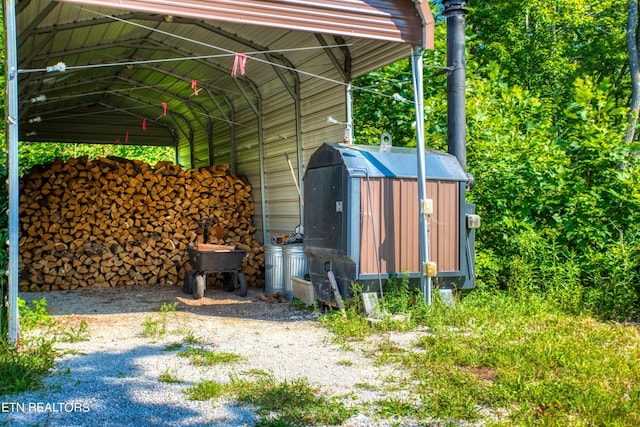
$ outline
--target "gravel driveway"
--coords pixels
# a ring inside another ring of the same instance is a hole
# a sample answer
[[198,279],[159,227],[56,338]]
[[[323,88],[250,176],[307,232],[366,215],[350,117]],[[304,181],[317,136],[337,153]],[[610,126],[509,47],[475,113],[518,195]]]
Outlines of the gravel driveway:
[[[332,341],[330,334],[317,320],[318,313],[294,310],[291,304],[257,301],[255,289],[245,298],[216,289],[207,289],[204,299],[194,300],[178,287],[124,287],[109,289],[97,289],[21,294],[28,301],[45,297],[49,311],[59,323],[77,329],[83,320],[87,322],[90,340],[73,343],[61,343],[60,347],[73,351],[60,358],[42,390],[3,398],[0,424],[51,426],[228,426],[253,426],[259,420],[253,409],[228,400],[192,401],[185,398],[184,389],[205,379],[221,382],[229,381],[229,376],[259,371],[268,373],[278,381],[306,378],[311,385],[318,386],[326,396],[344,396],[348,405],[357,405],[384,397],[384,383],[390,376],[400,374],[387,367],[376,367],[361,348],[344,349]],[[177,354],[187,337],[197,339],[198,344],[215,351],[239,354],[245,358],[240,362],[212,367],[196,367]],[[382,426],[387,424],[373,420],[361,412],[342,426]],[[165,333],[151,337],[143,335],[153,323],[167,326]],[[169,373],[182,382],[166,383],[158,380],[163,373]],[[160,306],[175,306],[176,311],[160,312]]]

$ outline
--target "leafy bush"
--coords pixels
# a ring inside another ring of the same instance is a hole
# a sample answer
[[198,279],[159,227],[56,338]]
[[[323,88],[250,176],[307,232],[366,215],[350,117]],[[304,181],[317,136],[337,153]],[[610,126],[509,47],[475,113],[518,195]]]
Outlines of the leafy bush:
[[589,289],[586,295],[586,305],[603,318],[622,321],[632,319],[640,319],[640,264],[640,248],[627,246],[624,242],[607,246],[604,251],[593,251],[587,254],[588,263],[593,266],[590,279],[593,284]]
[[56,352],[53,347],[55,339],[41,337],[22,341],[22,347],[18,348],[9,344],[5,341],[0,341],[0,396],[9,394],[20,393],[25,391],[34,390],[41,387],[44,376],[50,371],[54,364]]

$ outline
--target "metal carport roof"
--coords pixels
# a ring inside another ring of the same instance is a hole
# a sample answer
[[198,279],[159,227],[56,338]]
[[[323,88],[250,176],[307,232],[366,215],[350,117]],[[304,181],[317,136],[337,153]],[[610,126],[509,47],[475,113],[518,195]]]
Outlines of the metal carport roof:
[[[303,82],[315,96],[325,89],[308,82],[313,79],[343,86],[347,96],[350,80],[413,53],[419,148],[423,150],[421,49],[433,46],[434,22],[427,0],[334,0],[318,1],[296,0],[249,0],[241,2],[230,0],[4,0],[6,51],[9,182],[9,337],[14,342],[17,336],[18,242],[18,141],[111,143],[174,146],[180,163],[191,168],[224,161],[235,165],[237,135],[256,135],[261,151],[264,144],[263,106],[287,97],[293,105],[298,174],[302,176],[303,118],[312,136],[326,111],[317,106],[308,117],[302,117],[303,99],[306,107],[315,102],[300,91]],[[242,54],[247,56],[246,68],[231,76],[235,64],[243,65]],[[426,224],[421,223],[421,235],[426,245]],[[276,133],[282,124],[274,120],[271,130]],[[310,147],[326,135],[319,132]],[[351,118],[347,98],[346,121]],[[273,108],[270,114],[277,118],[279,109]],[[264,170],[260,169],[260,181],[264,182]]]
[[[126,143],[140,145],[184,146],[179,161],[187,166],[199,166],[192,152],[193,141],[214,138],[216,128],[233,126],[239,109],[255,108],[258,102],[284,87],[295,92],[301,74],[323,77],[329,67],[338,69],[344,82],[409,54],[409,49],[399,47],[398,43],[430,47],[433,42],[433,20],[427,1],[334,0],[330,1],[302,1],[284,0],[264,1],[194,0],[188,1],[146,0],[22,0],[16,6],[17,21],[20,115],[20,140],[50,142]],[[245,75],[230,76],[237,53],[247,54]],[[46,71],[57,64],[67,71]]]

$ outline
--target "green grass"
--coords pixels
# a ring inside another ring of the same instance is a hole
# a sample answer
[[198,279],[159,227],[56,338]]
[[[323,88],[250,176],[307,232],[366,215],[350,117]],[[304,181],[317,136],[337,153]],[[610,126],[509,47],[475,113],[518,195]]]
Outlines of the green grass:
[[399,361],[420,384],[419,391],[427,408],[440,416],[473,420],[477,418],[479,407],[510,408],[508,424],[529,425],[640,425],[640,345],[637,327],[600,323],[588,317],[569,316],[538,300],[517,301],[510,297],[493,296],[491,301],[481,297],[472,299],[458,308],[457,328],[441,326],[433,329],[435,334],[421,338],[419,343],[427,352],[405,354]]
[[257,378],[243,379],[232,375],[231,382],[222,383],[206,380],[188,388],[185,392],[186,396],[193,400],[206,400],[215,399],[224,396],[235,399],[240,402],[255,405],[262,420],[255,425],[265,427],[285,426],[292,427],[330,425],[338,425],[342,423],[355,413],[355,409],[349,408],[337,398],[328,398],[322,395],[319,390],[311,386],[306,379],[297,379],[292,381],[276,382],[272,376],[267,374],[256,374]]
[[171,370],[167,367],[160,375],[158,380],[161,382],[166,383],[172,384],[184,382],[177,378],[175,371]]
[[[481,422],[491,425],[546,426],[635,426],[640,424],[640,330],[638,326],[599,322],[588,316],[568,315],[559,310],[557,304],[532,295],[512,295],[476,291],[451,308],[436,300],[429,309],[405,289],[402,296],[404,300],[387,303],[386,308],[410,314],[409,327],[421,326],[422,332],[417,344],[424,351],[409,351],[398,348],[384,340],[370,353],[377,363],[398,366],[407,377],[389,383],[388,390],[405,388],[418,399],[410,402],[395,399],[384,399],[378,402],[376,411],[380,416],[395,417],[410,416],[425,424],[435,419],[446,423]],[[347,316],[333,315],[324,320],[339,342],[352,342],[382,331],[406,329],[408,324],[398,325],[386,321],[369,325],[356,310],[348,310]],[[486,413],[500,413],[497,422]]]
[[178,302],[168,303],[169,302],[165,302],[160,306],[159,311],[162,313],[175,313],[177,310]]
[[30,339],[22,341],[22,347],[19,349],[6,343],[0,343],[0,396],[10,394],[15,394],[38,389],[42,386],[43,380],[53,367],[56,354],[56,350],[54,349],[55,339],[38,338],[40,339]]
[[177,354],[180,356],[189,358],[191,363],[196,366],[210,366],[220,364],[233,363],[245,360],[245,358],[239,354],[224,352],[214,352],[191,346],[187,346],[184,350]]
[[179,342],[175,343],[166,344],[164,350],[167,351],[173,351],[181,349],[183,344]]
[[18,305],[20,320],[20,325],[23,330],[32,330],[37,327],[48,326],[54,326],[55,322],[46,309],[47,303],[45,298],[40,298],[42,299],[32,301],[31,306],[22,298],[18,298]]
[[175,329],[169,330],[169,316],[173,315],[172,321],[176,320],[175,316],[177,311],[178,303],[176,302],[170,303],[164,301],[158,309],[159,315],[148,316],[142,324],[143,331],[142,332],[142,336],[154,340],[163,338],[168,333],[175,333]]
[[156,339],[157,338],[161,338],[165,335],[167,331],[166,320],[164,317],[159,320],[152,318],[154,317],[149,316],[142,324],[143,329],[142,336],[146,338]]
[[298,379],[287,382],[276,382],[271,376],[265,376],[256,381],[236,380],[232,381],[232,386],[239,401],[256,405],[260,408],[259,413],[264,419],[258,426],[273,426],[277,425],[296,426],[339,425],[349,418],[355,411],[336,398],[328,398],[324,396],[315,388],[308,383],[306,379]]
[[88,325],[86,321],[82,320],[77,326],[70,326],[60,332],[60,341],[72,343],[84,341],[88,341],[90,338],[90,334],[88,330]]
[[185,392],[186,397],[191,400],[204,401],[212,399],[216,399],[220,397],[225,391],[225,385],[209,380],[204,380],[186,389]]
[[190,330],[187,330],[183,339],[185,343],[190,344],[194,344],[198,343],[202,340],[201,339],[195,335],[193,331],[189,329]]
[[4,341],[0,340],[0,396],[11,394],[16,394],[37,389],[42,386],[43,380],[53,367],[58,352],[55,348],[56,339],[55,335],[41,334],[36,333],[36,329],[41,328],[49,331],[55,326],[55,322],[46,310],[46,300],[42,299],[33,302],[32,307],[19,298],[18,303],[21,322],[21,337],[19,346],[11,345]]

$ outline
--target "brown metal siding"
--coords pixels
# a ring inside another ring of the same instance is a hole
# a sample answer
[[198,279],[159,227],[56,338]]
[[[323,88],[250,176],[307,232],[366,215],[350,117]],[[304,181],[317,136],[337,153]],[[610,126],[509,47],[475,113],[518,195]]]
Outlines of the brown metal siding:
[[[372,211],[379,257],[382,273],[419,272],[418,235],[418,222],[417,181],[408,179],[376,178],[370,180],[372,209],[370,207],[369,190],[367,180],[361,179],[361,207],[360,274],[374,274],[378,272],[376,261],[376,253],[372,228]],[[430,221],[430,259],[437,263],[439,271],[459,271],[459,226],[458,222],[459,210],[459,184],[455,182],[427,181],[427,195],[434,200],[434,212]]]
[[124,2],[120,0],[58,0],[65,2],[147,12],[163,15],[168,15],[267,27],[341,35],[421,45],[427,48],[432,48],[433,41],[434,21],[427,1],[421,1],[417,7],[412,0],[385,1],[377,0],[337,0],[319,1],[297,0],[274,0],[270,1],[250,0],[243,1],[229,0],[131,0]]

